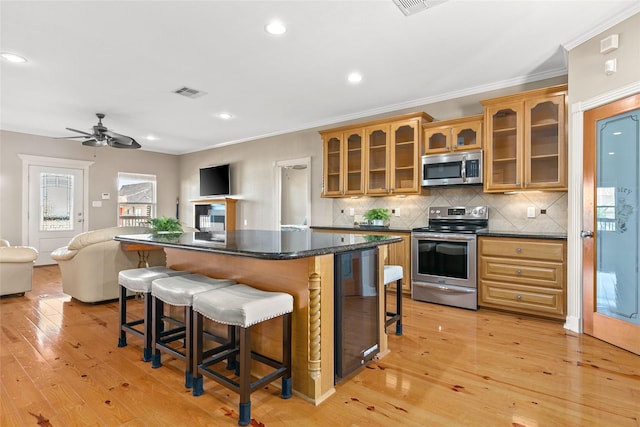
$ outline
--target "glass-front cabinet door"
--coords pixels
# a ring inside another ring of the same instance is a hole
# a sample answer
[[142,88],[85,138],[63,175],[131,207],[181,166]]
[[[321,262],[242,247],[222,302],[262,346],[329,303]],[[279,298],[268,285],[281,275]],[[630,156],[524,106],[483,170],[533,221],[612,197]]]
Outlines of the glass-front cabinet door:
[[553,97],[543,97],[525,101],[525,142],[524,187],[528,189],[546,188],[567,188],[566,166],[566,154],[565,119],[564,115],[565,109],[564,95]]
[[390,181],[391,185],[390,192],[397,194],[411,193],[415,194],[419,189],[420,185],[419,180],[420,169],[419,168],[419,139],[421,130],[419,119],[408,120],[408,121],[392,123],[391,128],[391,160],[390,158],[391,174]]
[[323,136],[324,140],[324,164],[323,176],[324,180],[323,191],[323,196],[338,196],[342,195],[343,187],[342,179],[343,161],[343,156],[342,133],[328,134]]
[[446,152],[450,151],[450,146],[451,130],[450,126],[439,126],[441,127],[425,128],[424,133],[424,154],[434,154]]
[[476,120],[457,125],[451,126],[451,145],[453,151],[460,151],[482,149],[482,118],[481,116]]
[[387,124],[381,124],[383,125],[367,127],[365,131],[366,136],[367,158],[366,156],[367,165],[366,194],[384,194],[389,192],[388,170],[389,162],[389,130],[390,126]]
[[485,188],[489,190],[507,191],[521,188],[522,166],[522,126],[523,120],[520,102],[511,105],[488,107],[486,111],[487,140],[485,144],[487,151],[487,175],[485,179]]
[[363,130],[355,130],[353,131],[345,132],[344,136],[345,142],[345,155],[344,194],[353,195],[360,195],[364,193],[364,152]]

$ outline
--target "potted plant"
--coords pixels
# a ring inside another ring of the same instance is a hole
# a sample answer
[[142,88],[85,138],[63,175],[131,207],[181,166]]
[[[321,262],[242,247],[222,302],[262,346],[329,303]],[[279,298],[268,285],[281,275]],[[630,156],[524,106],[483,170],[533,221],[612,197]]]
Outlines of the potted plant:
[[364,218],[368,220],[370,224],[378,226],[384,226],[392,218],[387,208],[374,208],[369,210],[364,214]]
[[155,218],[152,218],[148,220],[153,233],[156,234],[175,234],[183,232],[181,224],[178,219],[170,217],[159,217]]

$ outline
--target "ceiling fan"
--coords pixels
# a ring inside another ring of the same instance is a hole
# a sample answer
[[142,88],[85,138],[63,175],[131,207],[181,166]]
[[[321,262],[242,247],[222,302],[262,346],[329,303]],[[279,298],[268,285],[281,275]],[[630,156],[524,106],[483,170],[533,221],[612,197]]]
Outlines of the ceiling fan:
[[98,124],[93,126],[93,133],[86,132],[66,127],[67,130],[83,134],[80,136],[74,136],[58,138],[56,139],[85,138],[81,145],[93,147],[99,147],[110,146],[115,148],[132,149],[142,148],[140,144],[136,142],[133,138],[110,131],[102,124],[102,120],[106,115],[102,113],[95,113],[99,120]]

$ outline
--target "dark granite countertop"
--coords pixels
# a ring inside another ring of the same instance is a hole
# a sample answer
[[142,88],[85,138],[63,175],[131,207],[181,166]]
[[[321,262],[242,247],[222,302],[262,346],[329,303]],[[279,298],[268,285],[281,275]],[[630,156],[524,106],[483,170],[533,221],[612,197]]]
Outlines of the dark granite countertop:
[[330,226],[311,226],[312,229],[325,230],[333,230],[356,231],[361,231],[364,233],[370,234],[376,231],[388,232],[403,233],[409,233],[413,230],[409,229],[405,229],[388,227],[373,226],[361,225],[363,226],[347,225],[332,225]]
[[190,250],[265,259],[293,259],[376,247],[384,244],[400,242],[403,238],[390,235],[382,235],[368,236],[355,234],[352,238],[345,240],[343,235],[331,233],[315,233],[311,230],[274,231],[264,230],[240,230],[219,234],[212,234],[208,232],[187,232],[180,234],[152,234],[118,235],[114,239],[121,242],[145,244],[170,248]]
[[493,230],[490,228],[485,231],[481,231],[476,234],[479,236],[504,237],[513,238],[524,238],[547,239],[555,239],[566,240],[568,235],[561,233],[545,233],[541,232],[521,231],[511,231]]

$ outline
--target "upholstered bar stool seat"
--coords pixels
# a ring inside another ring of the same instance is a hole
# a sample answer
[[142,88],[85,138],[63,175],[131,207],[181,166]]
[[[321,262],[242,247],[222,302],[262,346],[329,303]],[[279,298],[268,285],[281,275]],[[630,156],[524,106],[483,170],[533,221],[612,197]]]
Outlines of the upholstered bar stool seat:
[[[202,292],[215,290],[235,284],[235,280],[217,279],[199,274],[183,275],[157,279],[152,282],[151,294],[153,299],[152,308],[153,337],[152,342],[152,368],[158,368],[162,366],[161,359],[161,352],[165,352],[185,361],[185,387],[190,388],[193,376],[192,337],[193,318],[191,309],[194,295]],[[164,304],[168,304],[173,306],[184,307],[184,321],[172,317],[164,314]],[[178,326],[165,330],[165,322]],[[178,340],[180,345],[175,345]]]
[[396,322],[396,335],[402,335],[402,323],[401,319],[402,313],[402,288],[403,270],[402,266],[396,265],[384,265],[384,282],[385,288],[391,283],[396,282],[396,307],[395,312],[391,312],[387,311],[386,298],[386,288],[385,291],[385,310],[386,314],[385,321],[385,327],[390,325]]
[[[197,396],[203,393],[203,374],[239,394],[239,425],[248,425],[251,420],[251,412],[250,393],[282,376],[282,398],[290,398],[292,393],[291,372],[291,314],[293,310],[293,297],[287,293],[262,291],[246,285],[238,284],[194,295],[193,302],[194,332],[194,370],[193,395]],[[282,361],[277,361],[264,355],[251,351],[251,334],[252,326],[283,315]],[[229,326],[229,341],[206,354],[214,354],[206,359],[203,350],[203,316],[215,322]],[[239,377],[238,382],[209,367],[223,360],[234,360],[239,355],[239,365],[236,373]],[[271,372],[251,383],[251,359],[274,368]],[[239,328],[239,339],[236,343],[235,328]]]
[[[144,339],[143,359],[146,363],[151,360],[151,342],[152,338],[151,305],[151,300],[150,296],[152,281],[159,278],[190,274],[188,271],[180,271],[171,269],[164,266],[153,266],[155,267],[128,269],[120,271],[118,276],[118,280],[120,288],[119,297],[119,328],[120,334],[118,343],[118,347],[123,347],[127,345],[126,333],[128,333]],[[127,321],[127,297],[128,291],[139,293],[143,294],[144,302],[144,311],[143,318]],[[143,325],[142,331],[136,327]]]

